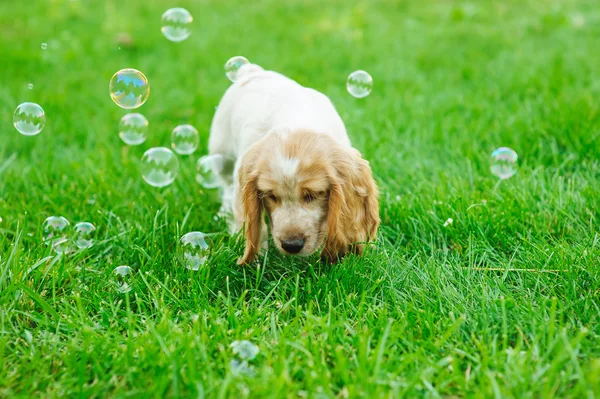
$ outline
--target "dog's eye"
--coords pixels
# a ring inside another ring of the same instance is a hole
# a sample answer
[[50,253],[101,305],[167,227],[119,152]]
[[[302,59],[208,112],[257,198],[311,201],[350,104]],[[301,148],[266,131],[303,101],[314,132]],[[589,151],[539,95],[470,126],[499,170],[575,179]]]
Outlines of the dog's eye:
[[279,199],[276,195],[271,192],[266,192],[268,193],[265,193],[264,197],[274,202],[278,202],[279,200]]
[[312,193],[305,193],[303,197],[303,201],[307,203],[309,203],[315,200],[316,200],[316,196]]

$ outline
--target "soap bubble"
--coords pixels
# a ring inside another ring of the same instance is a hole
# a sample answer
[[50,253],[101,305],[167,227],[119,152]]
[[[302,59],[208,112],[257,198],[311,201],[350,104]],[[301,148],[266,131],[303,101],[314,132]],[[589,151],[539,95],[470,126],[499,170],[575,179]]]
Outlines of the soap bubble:
[[491,170],[492,174],[498,177],[503,180],[507,179],[515,175],[518,169],[516,169],[518,156],[515,151],[507,147],[502,147],[495,150],[492,154],[492,161]]
[[175,155],[170,149],[163,147],[158,147],[147,150],[143,155],[141,169],[143,179],[152,186],[157,187],[163,187],[172,183],[177,175],[179,168],[179,163]]
[[75,235],[74,240],[74,244],[80,249],[84,249],[89,248],[93,246],[93,237],[97,228],[91,223],[87,222],[78,222],[74,227],[74,233]]
[[177,126],[172,132],[171,137],[172,146],[173,150],[179,154],[184,155],[188,155],[193,153],[197,149],[199,142],[199,138],[198,131],[193,127],[194,126],[187,124]]
[[48,49],[47,48],[47,43],[42,43],[41,45],[41,49],[44,50]]
[[41,106],[35,103],[26,102],[19,105],[14,112],[13,121],[15,128],[22,134],[28,136],[33,136],[39,134],[45,126],[45,114]]
[[200,158],[197,162],[197,168],[196,181],[205,188],[209,189],[219,187],[221,183],[218,176],[223,169],[223,156],[220,154],[215,154],[211,155],[207,155]]
[[247,340],[243,340],[239,341],[236,340],[230,344],[230,348],[232,348],[233,353],[241,359],[246,360],[253,360],[257,356],[260,351],[259,347],[251,342]]
[[161,31],[168,40],[175,42],[180,42],[186,39],[192,34],[190,29],[193,18],[191,14],[184,8],[171,8],[162,15],[162,26]]
[[197,271],[207,261],[210,250],[210,239],[200,232],[190,232],[181,237],[180,242],[179,254],[178,257],[181,264],[190,270]]
[[353,96],[357,98],[362,98],[367,96],[371,93],[373,86],[373,80],[370,74],[362,70],[358,70],[353,72],[348,76],[347,83],[347,89],[349,93]]
[[225,65],[225,70],[227,78],[232,82],[236,82],[238,72],[241,67],[246,64],[249,64],[249,61],[245,57],[241,56],[234,56],[227,61]]
[[43,239],[46,245],[50,245],[55,252],[59,254],[71,252],[70,251],[68,232],[69,223],[67,219],[61,216],[50,216],[42,223],[43,233]]
[[150,91],[150,85],[145,75],[136,69],[128,68],[127,69],[123,69],[114,74],[110,81],[109,88],[110,95],[115,104],[124,109],[134,109],[140,107],[147,101]]
[[254,367],[247,362],[246,360],[240,361],[236,359],[232,359],[230,362],[230,369],[232,374],[240,376],[246,376],[250,377],[254,376]]
[[118,293],[125,293],[131,291],[131,286],[132,270],[129,266],[118,266],[112,271],[115,276],[115,283]]
[[29,90],[33,90],[34,86],[32,83],[29,83],[27,86],[27,87]]
[[136,113],[130,113],[121,118],[119,126],[119,135],[123,142],[129,145],[138,145],[145,142],[149,124],[146,118],[142,114]]

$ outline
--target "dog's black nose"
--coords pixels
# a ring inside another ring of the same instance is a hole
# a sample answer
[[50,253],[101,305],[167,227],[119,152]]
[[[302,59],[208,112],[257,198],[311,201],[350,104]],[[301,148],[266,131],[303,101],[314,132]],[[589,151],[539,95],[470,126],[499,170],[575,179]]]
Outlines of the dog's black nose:
[[285,251],[291,254],[296,254],[302,250],[306,241],[303,239],[293,239],[291,240],[283,240],[281,241],[282,247]]

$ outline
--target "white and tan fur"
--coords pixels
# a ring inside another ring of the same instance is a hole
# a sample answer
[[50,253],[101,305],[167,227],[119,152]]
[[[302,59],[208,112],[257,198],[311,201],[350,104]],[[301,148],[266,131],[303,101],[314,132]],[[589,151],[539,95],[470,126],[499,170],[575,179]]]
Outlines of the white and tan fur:
[[283,253],[309,255],[322,248],[322,256],[333,263],[349,252],[362,253],[363,245],[375,237],[379,223],[377,189],[369,165],[351,145],[343,122],[329,99],[321,93],[305,87],[278,73],[264,70],[257,65],[247,65],[240,69],[237,80],[226,92],[219,105],[212,124],[209,143],[210,154],[220,154],[226,159],[234,160],[233,174],[225,172],[220,175],[223,186],[223,209],[231,211],[235,219],[235,229],[244,228],[246,248],[238,263],[246,264],[254,259],[266,237],[265,213],[268,218],[271,235],[276,246]]

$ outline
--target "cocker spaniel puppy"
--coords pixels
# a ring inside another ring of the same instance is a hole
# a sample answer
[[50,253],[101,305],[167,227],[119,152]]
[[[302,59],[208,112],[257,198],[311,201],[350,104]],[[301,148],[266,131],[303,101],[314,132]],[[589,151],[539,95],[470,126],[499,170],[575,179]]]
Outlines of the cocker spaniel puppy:
[[321,256],[333,263],[349,252],[362,253],[364,244],[375,237],[379,222],[378,190],[372,176],[369,164],[356,149],[352,148],[344,124],[329,99],[324,94],[305,87],[278,73],[264,70],[256,65],[246,65],[239,70],[237,81],[228,88],[219,105],[212,123],[209,142],[209,153],[222,155],[224,160],[230,160],[232,167],[223,169],[220,173],[223,189],[223,209],[231,211],[235,219],[234,229],[244,229],[246,244],[244,253],[237,263],[246,264],[253,261],[267,235],[267,228],[264,218],[266,213],[272,238],[279,251],[286,254],[309,255],[322,248]]

